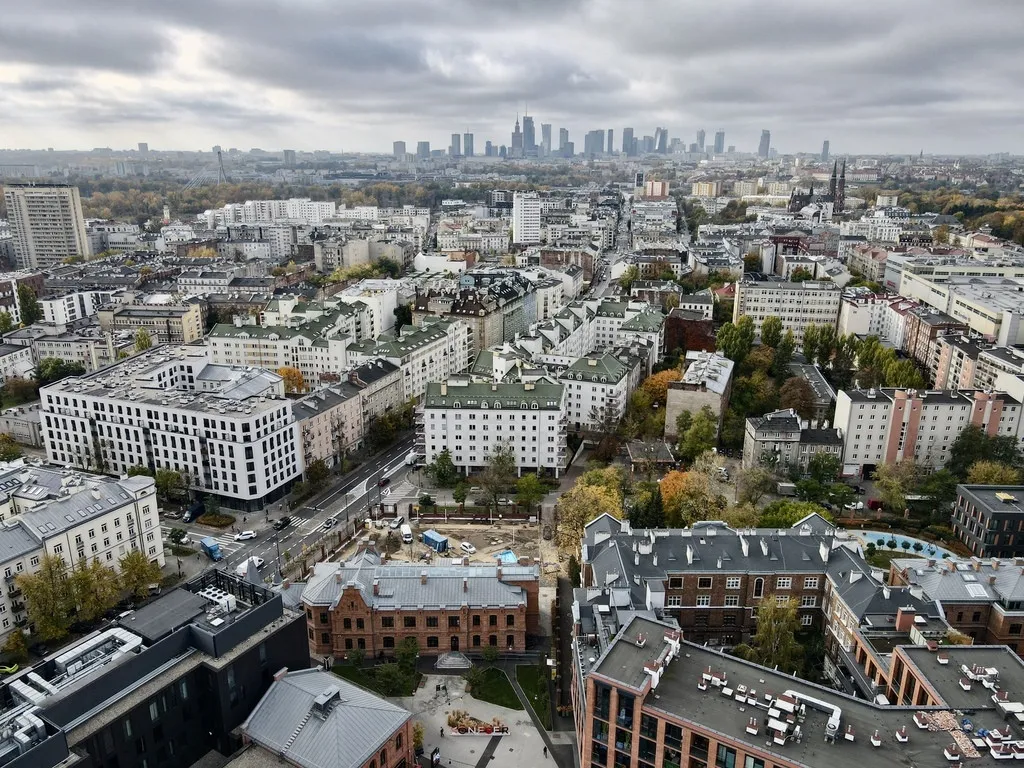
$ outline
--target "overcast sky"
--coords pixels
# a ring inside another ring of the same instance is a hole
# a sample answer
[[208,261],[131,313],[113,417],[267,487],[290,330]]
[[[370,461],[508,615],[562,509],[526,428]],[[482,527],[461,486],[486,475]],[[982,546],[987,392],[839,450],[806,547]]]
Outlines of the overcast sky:
[[127,148],[146,140],[152,149],[207,149],[211,146],[390,151],[392,141],[430,140],[434,148],[447,147],[451,132],[473,131],[479,153],[487,139],[507,145],[516,114],[527,106],[539,124],[567,127],[580,150],[586,129],[614,128],[617,149],[627,124],[641,137],[662,125],[689,144],[698,128],[726,130],[726,143],[755,151],[761,129],[768,128],[779,152],[818,151],[827,137],[834,153],[1024,152],[1024,0],[717,0],[442,0],[161,0],[0,0],[0,144],[10,147]]

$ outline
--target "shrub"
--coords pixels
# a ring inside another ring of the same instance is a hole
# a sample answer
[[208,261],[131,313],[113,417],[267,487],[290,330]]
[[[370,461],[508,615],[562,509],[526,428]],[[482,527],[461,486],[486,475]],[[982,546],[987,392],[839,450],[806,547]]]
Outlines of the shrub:
[[207,513],[200,516],[196,521],[198,524],[212,527],[223,528],[234,524],[237,519],[233,516],[225,513],[218,512],[216,513]]

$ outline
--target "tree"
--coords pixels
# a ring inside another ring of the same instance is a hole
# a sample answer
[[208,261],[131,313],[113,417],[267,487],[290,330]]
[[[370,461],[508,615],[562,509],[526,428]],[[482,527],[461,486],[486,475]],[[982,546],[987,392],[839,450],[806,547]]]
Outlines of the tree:
[[155,483],[157,492],[164,500],[168,500],[186,490],[186,486],[181,473],[177,471],[168,469],[158,469],[155,474]]
[[808,463],[808,474],[820,484],[825,485],[832,483],[839,477],[842,465],[842,461],[839,455],[825,452],[820,452],[812,456]]
[[39,386],[45,386],[70,376],[81,376],[87,371],[82,363],[74,362],[68,362],[58,358],[43,358],[33,371],[33,376]]
[[25,595],[27,611],[36,633],[43,640],[56,640],[65,636],[72,621],[73,602],[71,587],[68,578],[67,565],[60,555],[43,555],[38,571],[33,574],[22,574],[16,577],[16,583]]
[[740,529],[758,527],[760,514],[758,509],[750,503],[742,503],[734,507],[724,510],[720,516],[722,521],[734,529]]
[[681,438],[687,431],[692,423],[693,414],[688,410],[684,410],[676,417],[676,431],[677,439]]
[[436,505],[436,501],[429,493],[424,493],[419,496],[418,503],[422,509],[430,509]]
[[949,225],[943,224],[935,228],[932,232],[933,242],[938,245],[949,244]]
[[831,368],[831,379],[838,389],[849,389],[852,382],[854,362],[856,358],[859,341],[854,334],[848,334],[837,339],[832,357]]
[[547,490],[535,473],[528,473],[519,478],[516,487],[516,497],[517,503],[525,507],[528,515],[534,504],[540,502],[546,494]]
[[31,287],[25,284],[19,284],[17,289],[18,305],[20,309],[20,313],[23,326],[30,326],[42,319],[43,315],[42,309],[35,292]]
[[762,323],[761,334],[761,343],[766,346],[774,349],[777,348],[783,337],[783,327],[781,319],[776,316],[772,315],[765,318]]
[[818,326],[810,323],[804,330],[802,346],[802,350],[807,363],[813,365],[817,357],[818,335]]
[[886,363],[883,370],[885,386],[913,389],[920,389],[926,387],[926,381],[924,376],[913,361],[906,359],[901,360],[893,360]]
[[816,356],[819,364],[824,367],[829,365],[833,356],[837,342],[837,332],[835,326],[831,325],[820,325],[817,330]]
[[452,492],[453,499],[460,507],[464,504],[468,494],[468,489],[465,483],[459,481],[455,486]]
[[743,315],[735,325],[729,321],[720,328],[716,337],[716,345],[719,352],[734,361],[737,365],[741,364],[751,350],[755,334],[754,322],[749,316]]
[[510,444],[496,444],[493,448],[491,454],[484,458],[487,462],[487,467],[481,474],[479,482],[487,495],[489,502],[497,513],[499,497],[509,489],[515,480],[517,472],[517,467],[514,449]]
[[22,456],[23,452],[21,447],[10,434],[0,433],[0,461],[12,461]]
[[318,487],[327,481],[331,474],[330,469],[323,458],[317,458],[307,464],[305,474],[305,481],[311,485]]
[[12,330],[14,326],[13,319],[10,313],[5,311],[0,311],[0,334],[5,334]]
[[361,667],[365,659],[366,653],[365,649],[358,648],[354,648],[346,651],[346,659],[355,667]]
[[740,471],[736,479],[739,501],[743,503],[754,505],[766,494],[774,491],[776,487],[776,476],[766,468],[758,466],[754,466]]
[[772,374],[776,380],[781,380],[790,375],[789,367],[795,351],[796,345],[794,336],[792,330],[787,330],[776,348],[772,363]]
[[972,425],[964,428],[950,447],[948,460],[946,466],[961,482],[968,478],[970,467],[979,461],[986,460],[1017,468],[1024,466],[1024,459],[1014,437],[1009,435],[990,436],[980,427]]
[[570,583],[573,588],[578,588],[581,584],[581,570],[579,561],[575,554],[571,554],[569,557],[567,566]]
[[613,496],[618,505],[622,505],[627,483],[625,471],[622,466],[610,466],[601,468],[590,469],[582,474],[577,482],[582,485],[588,485],[602,487],[608,490]]
[[790,275],[790,281],[795,283],[802,282],[813,279],[813,275],[810,270],[801,266],[794,269]]
[[444,448],[426,468],[427,473],[439,487],[445,488],[450,487],[457,483],[459,479],[458,471],[452,460],[450,450]]
[[623,272],[618,281],[623,291],[628,294],[630,291],[633,283],[640,278],[640,271],[636,265],[629,265]]
[[397,663],[386,663],[377,667],[374,674],[377,689],[385,696],[396,696],[402,693],[406,687],[408,675],[406,671]]
[[920,477],[920,469],[913,460],[908,458],[894,463],[877,465],[874,475],[876,488],[883,503],[891,512],[902,512],[906,507],[906,496],[914,492]]
[[654,374],[643,381],[640,386],[641,390],[650,397],[652,403],[660,407],[664,407],[667,399],[667,391],[669,383],[680,380],[680,375],[678,369],[670,369]]
[[744,272],[755,272],[760,271],[761,265],[761,259],[760,254],[755,251],[752,251],[743,256],[744,268]]
[[304,392],[306,387],[303,375],[299,369],[288,366],[282,366],[276,371],[284,380],[285,392],[291,394]]
[[809,421],[814,418],[816,410],[815,393],[809,382],[801,376],[793,376],[786,380],[780,389],[780,399],[779,404],[781,409],[793,409],[801,419]]
[[161,572],[158,564],[149,560],[141,550],[131,550],[119,559],[119,565],[122,585],[125,590],[131,592],[138,600],[148,595],[148,588],[150,584],[159,583],[161,579]]
[[695,522],[715,519],[719,519],[726,508],[727,502],[724,498],[714,492],[709,474],[703,471],[692,470],[688,472],[675,471],[668,473],[662,480],[660,487],[664,509],[665,523],[670,527],[685,527]]
[[29,660],[29,653],[27,644],[24,633],[19,628],[15,628],[9,634],[3,646],[3,651],[14,663],[23,664]]
[[117,574],[111,569],[106,567],[95,558],[89,563],[86,558],[80,558],[70,575],[71,589],[79,620],[89,622],[96,620],[116,605],[120,597],[120,586]]
[[604,486],[588,485],[577,482],[572,488],[561,496],[556,504],[557,525],[555,539],[558,546],[566,551],[576,551],[580,545],[585,525],[602,514],[608,514],[618,519],[623,515],[621,503],[614,493]]
[[971,484],[990,485],[1017,485],[1020,481],[1020,471],[1013,467],[993,461],[980,460],[976,462],[969,468],[967,482]]
[[770,347],[761,345],[752,349],[745,359],[743,367],[749,372],[761,371],[766,373],[772,369],[774,365],[774,350]]
[[816,514],[831,522],[832,516],[818,504],[804,501],[779,500],[767,505],[762,512],[760,523],[761,527],[779,529],[790,528],[795,524],[809,515]]
[[757,628],[749,645],[741,644],[734,649],[734,654],[748,660],[770,668],[776,667],[783,672],[797,672],[801,667],[803,650],[794,637],[800,626],[800,622],[795,601],[788,597],[783,600],[777,600],[774,594],[766,594],[758,607],[757,620]]
[[419,647],[418,642],[415,637],[406,637],[395,647],[395,656],[397,663],[410,673],[414,671],[419,654]]
[[631,504],[629,506],[629,520],[633,528],[642,529],[659,528],[664,526],[664,508],[658,482],[646,481],[639,483],[635,486]]
[[488,645],[483,646],[482,655],[484,661],[489,664],[492,664],[497,661],[501,654],[501,653],[497,645],[492,645],[488,644]]
[[680,436],[678,449],[681,456],[686,462],[693,462],[697,457],[715,446],[718,424],[718,420],[710,407],[705,405],[695,417],[686,433]]
[[139,329],[136,333],[134,339],[134,345],[137,352],[142,352],[151,348],[153,344],[151,335],[144,329]]
[[126,469],[126,475],[130,477],[141,476],[145,476],[154,477],[154,473],[148,466],[142,465],[134,465]]
[[412,314],[412,309],[410,304],[400,304],[393,312],[395,319],[395,328],[399,329],[404,326],[413,325]]
[[416,751],[423,749],[425,730],[424,726],[417,720],[413,725],[413,742],[414,748]]

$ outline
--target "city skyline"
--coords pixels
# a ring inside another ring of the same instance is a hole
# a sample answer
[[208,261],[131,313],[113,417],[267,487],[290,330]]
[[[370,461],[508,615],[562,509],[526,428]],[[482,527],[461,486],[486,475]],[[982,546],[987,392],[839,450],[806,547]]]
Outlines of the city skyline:
[[[529,0],[504,6],[456,1],[445,19],[408,0],[359,5],[310,2],[302,12],[274,0],[260,0],[243,15],[232,14],[225,0],[134,7],[105,4],[87,8],[62,0],[9,9],[0,38],[0,103],[8,116],[4,144],[16,148],[132,147],[144,140],[153,149],[208,149],[211,145],[386,152],[392,140],[428,140],[436,147],[447,146],[452,132],[471,132],[480,140],[507,145],[510,120],[525,102],[538,121],[567,129],[579,145],[588,131],[633,126],[641,136],[661,125],[688,144],[697,129],[724,129],[740,151],[756,152],[760,131],[769,124],[780,154],[817,151],[824,136],[843,154],[1024,152],[1017,127],[1023,116],[1021,88],[1004,61],[1024,6],[979,2],[966,12],[954,2],[905,2],[894,8],[873,1],[837,9],[810,2],[790,2],[784,14],[747,0],[700,15],[681,4],[650,0],[644,13],[624,15],[614,3],[569,1],[552,9]],[[750,79],[767,65],[787,81],[783,89]],[[235,21],[223,34],[208,21],[229,13]],[[774,48],[767,60],[757,41],[772,39]]]

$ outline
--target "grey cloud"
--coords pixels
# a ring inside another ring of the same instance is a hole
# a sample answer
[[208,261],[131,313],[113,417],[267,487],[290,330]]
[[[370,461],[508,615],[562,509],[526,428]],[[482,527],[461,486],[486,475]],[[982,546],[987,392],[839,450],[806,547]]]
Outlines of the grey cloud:
[[136,73],[153,72],[170,47],[169,41],[156,32],[143,29],[123,29],[115,23],[105,24],[84,20],[71,27],[61,28],[57,25],[40,24],[40,18],[27,19],[7,15],[0,27],[0,61],[33,64],[43,67],[75,67]]

